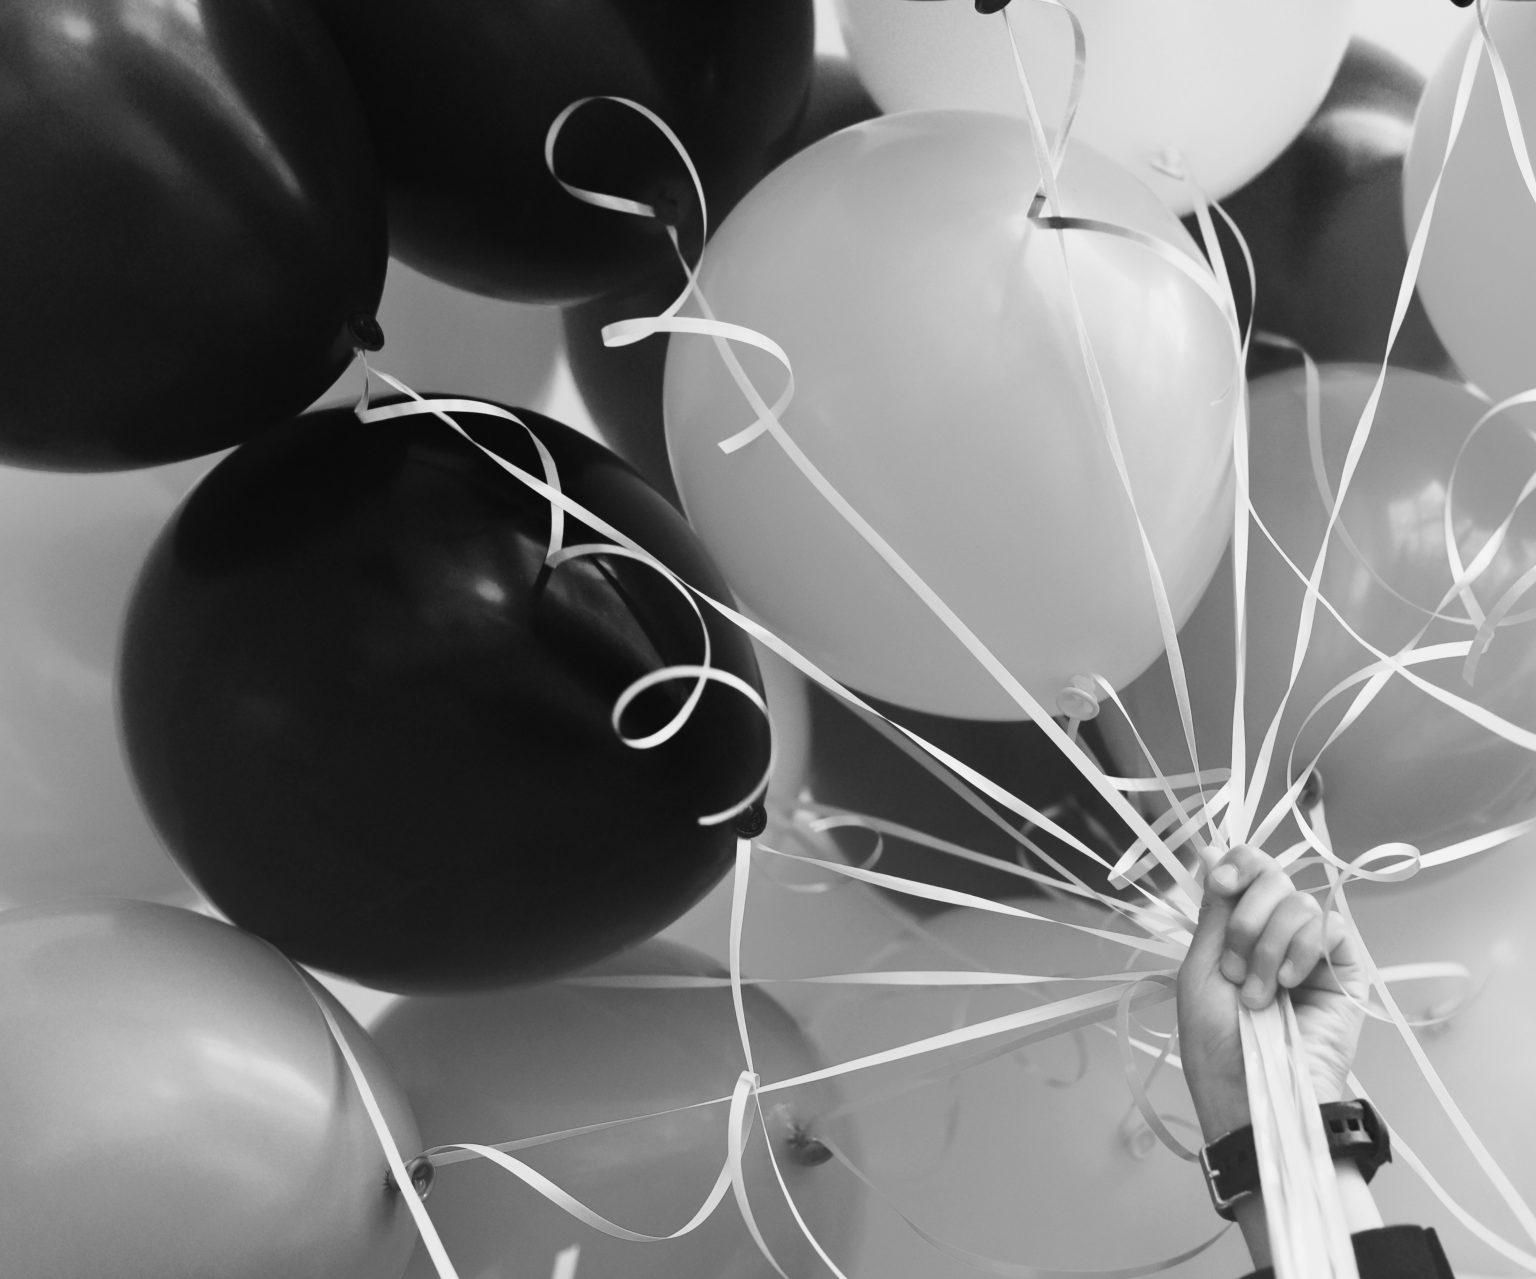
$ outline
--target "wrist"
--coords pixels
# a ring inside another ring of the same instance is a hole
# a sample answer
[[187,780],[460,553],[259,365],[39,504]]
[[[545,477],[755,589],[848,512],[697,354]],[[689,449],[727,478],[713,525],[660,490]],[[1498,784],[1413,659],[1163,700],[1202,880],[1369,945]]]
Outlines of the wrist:
[[1252,1121],[1245,1080],[1209,1082],[1192,1075],[1188,1080],[1196,1117],[1205,1142],[1211,1143],[1230,1132],[1250,1125]]
[[[1230,1132],[1252,1124],[1252,1116],[1248,1096],[1246,1079],[1232,1080],[1208,1080],[1188,1071],[1186,1076],[1197,1120],[1206,1143],[1212,1142]],[[1319,1105],[1349,1099],[1349,1091],[1340,1083],[1323,1079],[1313,1079],[1314,1092]]]

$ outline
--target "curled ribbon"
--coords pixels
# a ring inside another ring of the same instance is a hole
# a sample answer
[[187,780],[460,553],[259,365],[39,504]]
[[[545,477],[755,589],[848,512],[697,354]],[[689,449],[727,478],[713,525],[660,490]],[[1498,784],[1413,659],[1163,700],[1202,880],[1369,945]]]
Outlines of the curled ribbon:
[[[768,722],[767,704],[755,688],[733,674],[710,665],[711,640],[698,600],[709,600],[633,540],[567,496],[562,492],[557,468],[547,448],[516,414],[499,406],[469,399],[425,398],[389,374],[371,367],[364,352],[358,351],[366,376],[355,414],[362,423],[373,424],[426,413],[438,419],[507,474],[523,482],[551,503],[550,538],[543,564],[551,573],[563,564],[584,556],[599,555],[632,560],[660,574],[688,603],[700,625],[704,658],[700,665],[671,665],[640,677],[621,693],[610,714],[616,735],[633,749],[653,749],[674,737],[691,717],[708,683],[720,683],[746,698]],[[475,440],[453,416],[453,412],[486,415],[521,426],[532,441],[541,464],[542,476],[531,475]],[[678,712],[658,730],[636,739],[621,730],[624,713],[640,695],[654,686],[680,679],[694,679],[694,687]],[[762,773],[749,794],[721,811],[698,816],[699,825],[721,825],[747,811],[766,791],[775,756],[770,724],[770,752]],[[610,539],[610,543],[564,547],[564,516],[568,513]],[[369,401],[374,376],[408,398],[398,403],[374,406]]]

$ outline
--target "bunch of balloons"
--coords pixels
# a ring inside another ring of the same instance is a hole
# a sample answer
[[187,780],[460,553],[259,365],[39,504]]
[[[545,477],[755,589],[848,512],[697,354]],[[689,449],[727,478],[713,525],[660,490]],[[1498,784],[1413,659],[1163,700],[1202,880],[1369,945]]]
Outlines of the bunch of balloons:
[[[419,1234],[382,1134],[408,1159],[423,1149],[410,1106],[370,1039],[295,962],[398,990],[455,991],[556,977],[655,934],[706,893],[730,867],[738,824],[755,822],[771,752],[762,681],[748,638],[699,599],[730,599],[706,549],[668,501],[608,450],[549,417],[467,397],[538,398],[551,375],[558,315],[525,304],[583,299],[653,269],[667,243],[658,225],[582,207],[545,167],[543,139],[559,109],[588,92],[630,97],[673,122],[723,202],[752,185],[799,129],[813,69],[810,4],[482,4],[434,14],[278,0],[204,0],[173,6],[41,1],[0,16],[0,154],[28,179],[0,196],[7,309],[0,485],[10,534],[0,683],[5,805],[0,898],[0,993],[7,1030],[0,1127],[7,1148],[34,1151],[5,1177],[0,1270],[35,1275],[400,1275]],[[558,149],[561,174],[659,200],[677,186],[676,155],[599,111],[575,122]],[[370,387],[376,418],[314,405],[355,358],[389,338],[394,372],[462,402],[458,415],[393,415]],[[733,1016],[714,999],[705,1012],[657,1009],[663,1035],[689,1017],[730,1046]],[[767,995],[753,999],[796,1049],[785,1069],[811,1070],[815,1053]],[[779,753],[795,767],[798,691],[789,688]],[[721,1215],[703,1252],[752,1244]],[[710,1095],[735,1083],[731,1072],[688,1081]],[[639,1090],[615,1082],[621,1110],[645,1105]],[[383,291],[391,251],[428,272],[396,271]],[[477,303],[454,283],[525,303]],[[511,334],[527,348],[510,362],[496,347]],[[553,1098],[528,1112],[552,1127]]]
[[[0,531],[0,996],[0,1149],[25,1152],[0,1173],[0,1272],[54,1279],[356,1277],[541,1274],[579,1247],[581,1276],[815,1274],[859,1256],[870,1170],[906,1179],[917,1218],[1013,1265],[1078,1265],[1085,1205],[1137,1224],[1136,1263],[1155,1251],[1233,1270],[1133,1123],[1106,1003],[1043,1051],[881,1056],[978,1015],[1038,1006],[1054,980],[1142,980],[1114,950],[1117,929],[1175,936],[1112,868],[1129,845],[1166,836],[1176,795],[1206,808],[1172,845],[1220,841],[1222,820],[1348,866],[1405,847],[1421,878],[1363,904],[1369,928],[1402,915],[1465,950],[1480,900],[1527,885],[1488,851],[1536,829],[1535,517],[1531,516],[1536,180],[1520,156],[1536,89],[1536,12],[1517,4],[1480,15],[1431,81],[1358,41],[1348,0],[1026,0],[1013,6],[836,0],[848,58],[817,57],[812,0],[30,0],[0,13],[0,198]],[[1528,1064],[1530,1018],[1454,1021],[1448,1070],[1493,1045]],[[308,969],[398,995],[370,1036]],[[544,413],[560,351],[605,445]],[[941,1273],[881,1226],[862,1273]],[[957,994],[939,968],[1032,975]],[[1009,1210],[1012,1178],[1049,1180],[1029,1214]],[[1012,903],[985,915],[934,912],[961,893]],[[1101,1140],[1064,1171],[1060,1152],[1097,1122]],[[1509,966],[1526,954],[1507,920],[1496,931]]]

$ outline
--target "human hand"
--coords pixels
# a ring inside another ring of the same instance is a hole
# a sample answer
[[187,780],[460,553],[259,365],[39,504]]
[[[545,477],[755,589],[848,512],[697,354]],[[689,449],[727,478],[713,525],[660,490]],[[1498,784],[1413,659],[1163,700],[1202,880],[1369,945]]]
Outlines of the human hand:
[[1208,874],[1199,920],[1178,979],[1177,1000],[1181,1058],[1199,1122],[1208,1141],[1251,1122],[1239,1024],[1239,1006],[1260,1010],[1275,998],[1277,987],[1288,988],[1309,1059],[1313,1085],[1320,1102],[1343,1099],[1363,1023],[1368,979],[1357,948],[1336,911],[1325,914],[1316,898],[1297,889],[1268,854],[1240,845],[1231,850]]

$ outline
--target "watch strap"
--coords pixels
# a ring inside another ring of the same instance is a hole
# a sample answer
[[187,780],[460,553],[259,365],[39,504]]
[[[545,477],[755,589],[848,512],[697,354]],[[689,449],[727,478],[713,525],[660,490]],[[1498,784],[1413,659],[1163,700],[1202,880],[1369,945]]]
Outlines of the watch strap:
[[[1322,1104],[1320,1111],[1331,1157],[1353,1159],[1367,1184],[1381,1165],[1391,1160],[1389,1133],[1371,1103],[1356,1099]],[[1215,1211],[1226,1220],[1234,1220],[1236,1202],[1259,1189],[1260,1179],[1252,1126],[1245,1126],[1228,1133],[1201,1148],[1199,1159]]]

